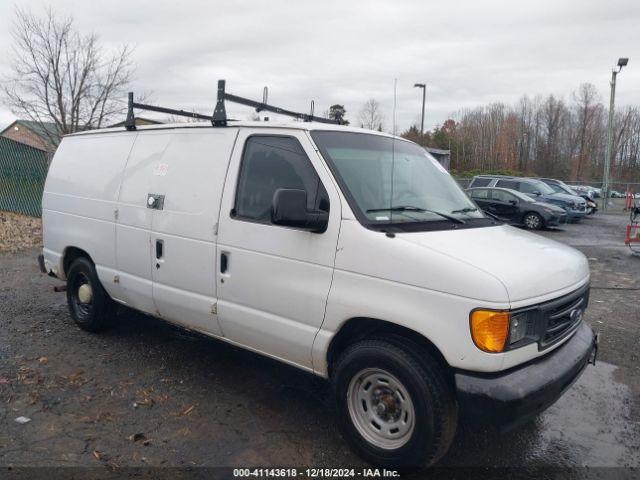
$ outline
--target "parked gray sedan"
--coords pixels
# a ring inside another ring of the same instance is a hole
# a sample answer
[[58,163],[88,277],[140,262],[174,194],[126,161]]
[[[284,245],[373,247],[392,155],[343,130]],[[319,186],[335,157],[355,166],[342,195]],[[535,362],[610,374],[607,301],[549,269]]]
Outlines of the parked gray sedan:
[[482,210],[512,224],[524,226],[528,229],[536,230],[566,222],[567,216],[566,210],[554,205],[537,201],[528,196],[517,191],[503,188],[472,188],[467,190],[468,194]]

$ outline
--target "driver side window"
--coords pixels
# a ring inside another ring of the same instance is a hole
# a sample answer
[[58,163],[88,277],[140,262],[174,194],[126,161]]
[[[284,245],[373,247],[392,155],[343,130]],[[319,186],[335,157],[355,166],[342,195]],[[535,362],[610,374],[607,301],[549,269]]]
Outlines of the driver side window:
[[304,190],[307,194],[307,209],[312,210],[320,210],[329,211],[328,195],[298,140],[292,137],[255,135],[248,138],[245,144],[240,170],[236,195],[235,207],[231,215],[237,218],[263,223],[270,223],[272,202],[274,194],[279,188]]

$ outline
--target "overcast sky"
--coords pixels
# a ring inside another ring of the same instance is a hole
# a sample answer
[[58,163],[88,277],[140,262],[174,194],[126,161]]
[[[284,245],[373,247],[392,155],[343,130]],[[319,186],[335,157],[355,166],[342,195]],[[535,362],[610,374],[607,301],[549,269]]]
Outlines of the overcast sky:
[[[640,104],[640,0],[436,1],[329,1],[325,0],[305,1],[206,1],[112,0],[96,2],[84,0],[55,0],[54,10],[74,16],[78,30],[97,33],[107,49],[126,43],[135,45],[134,59],[137,68],[133,91],[150,93],[154,103],[209,112],[214,108],[217,78],[226,78],[228,92],[261,100],[263,86],[269,86],[269,102],[293,110],[308,111],[310,100],[314,99],[319,114],[335,103],[345,104],[349,120],[356,125],[359,109],[368,98],[374,97],[382,104],[386,129],[391,130],[394,78],[397,78],[397,124],[399,131],[420,120],[421,96],[413,83],[427,83],[426,127],[432,128],[460,109],[498,101],[514,104],[521,95],[556,94],[570,101],[572,92],[583,82],[595,83],[604,101],[608,101],[610,71],[620,55],[631,59],[618,80],[617,105]],[[0,75],[9,69],[7,54],[11,44],[10,30],[15,2],[0,0]],[[227,107],[233,117],[247,119],[251,111],[244,107]],[[41,1],[20,0],[19,5],[37,11],[48,4]],[[7,125],[15,116],[0,105],[0,127]]]

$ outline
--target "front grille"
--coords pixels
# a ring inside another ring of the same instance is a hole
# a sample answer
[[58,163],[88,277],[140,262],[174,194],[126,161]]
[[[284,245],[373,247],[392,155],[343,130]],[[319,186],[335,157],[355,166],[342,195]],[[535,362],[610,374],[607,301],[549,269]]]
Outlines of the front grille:
[[580,289],[567,295],[541,305],[540,309],[542,316],[542,329],[539,342],[539,346],[541,350],[550,346],[564,338],[576,329],[581,322],[585,310],[588,304],[589,294],[589,284]]

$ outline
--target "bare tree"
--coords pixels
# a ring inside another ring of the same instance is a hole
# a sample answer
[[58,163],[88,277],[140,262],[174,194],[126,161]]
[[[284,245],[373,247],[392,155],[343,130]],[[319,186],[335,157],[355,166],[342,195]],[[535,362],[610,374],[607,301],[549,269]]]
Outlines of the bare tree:
[[[598,182],[602,175],[607,133],[606,110],[595,87],[589,84],[582,84],[573,96],[570,104],[552,95],[531,97],[523,96],[517,104],[512,106],[496,103],[460,111],[438,128],[427,134],[427,144],[451,149],[451,167],[459,172],[494,172],[532,174],[588,182]],[[611,174],[614,183],[640,182],[640,108],[636,106],[626,106],[619,109],[614,117],[613,158]],[[402,134],[405,138],[416,139],[417,129],[413,127]]]
[[373,98],[371,98],[365,102],[359,114],[359,118],[362,128],[373,130],[382,130],[383,117],[380,111],[380,104]]
[[[581,84],[578,91],[573,93],[574,106],[575,130],[574,139],[576,162],[576,177],[580,179],[584,172],[585,166],[594,161],[593,156],[597,155],[593,143],[594,139],[597,135],[599,125],[596,124],[598,117],[602,112],[599,95],[594,85],[587,83]],[[594,133],[594,125],[597,129]]]
[[53,147],[59,143],[59,135],[100,127],[126,110],[126,104],[120,100],[131,79],[133,71],[131,60],[132,49],[127,44],[111,55],[104,53],[95,34],[82,34],[75,29],[72,17],[60,17],[50,8],[42,16],[17,8],[12,32],[13,42],[11,72],[6,78],[1,90],[4,102],[15,115],[40,123],[53,122],[59,134],[44,128]]

